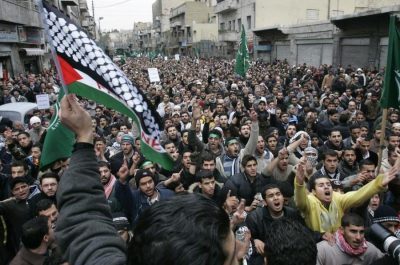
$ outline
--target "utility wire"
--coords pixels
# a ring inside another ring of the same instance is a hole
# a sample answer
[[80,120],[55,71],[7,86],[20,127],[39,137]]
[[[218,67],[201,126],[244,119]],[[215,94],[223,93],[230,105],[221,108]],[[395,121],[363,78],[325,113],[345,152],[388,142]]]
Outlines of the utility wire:
[[96,7],[97,8],[107,8],[116,6],[129,2],[134,0],[126,0],[124,1],[120,1],[122,2],[115,3],[111,5]]

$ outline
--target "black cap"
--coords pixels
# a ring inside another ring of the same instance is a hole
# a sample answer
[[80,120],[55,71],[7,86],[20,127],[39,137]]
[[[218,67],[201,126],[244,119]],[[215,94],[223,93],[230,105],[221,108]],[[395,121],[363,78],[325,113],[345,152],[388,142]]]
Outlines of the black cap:
[[117,230],[117,231],[124,230],[128,230],[130,225],[130,224],[125,214],[121,212],[114,212],[116,213],[112,213],[113,223],[113,224]]
[[154,182],[154,176],[150,170],[144,169],[141,169],[137,170],[137,171],[135,175],[135,179],[137,187],[139,187],[139,182],[141,178],[147,177],[151,177],[153,180]]

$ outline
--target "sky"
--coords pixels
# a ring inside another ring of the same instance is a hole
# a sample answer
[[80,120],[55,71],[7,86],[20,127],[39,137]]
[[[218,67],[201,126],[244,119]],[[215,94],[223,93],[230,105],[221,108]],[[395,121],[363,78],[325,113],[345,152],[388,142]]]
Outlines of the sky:
[[94,2],[95,15],[96,23],[98,23],[99,16],[104,18],[101,21],[101,31],[105,31],[113,29],[133,29],[134,22],[152,22],[152,4],[154,0],[87,0],[88,5],[91,13],[92,11],[92,1]]

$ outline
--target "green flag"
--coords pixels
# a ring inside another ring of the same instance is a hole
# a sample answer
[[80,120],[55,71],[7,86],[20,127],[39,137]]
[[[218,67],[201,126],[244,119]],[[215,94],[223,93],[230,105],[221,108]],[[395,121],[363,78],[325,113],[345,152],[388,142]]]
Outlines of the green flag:
[[58,97],[57,102],[54,107],[54,114],[51,119],[50,124],[48,128],[43,146],[40,164],[40,170],[43,171],[50,167],[54,162],[62,158],[66,158],[71,156],[73,144],[75,142],[75,138],[74,133],[67,128],[63,125],[61,123],[59,118],[60,102],[65,93],[61,88]]
[[398,26],[398,22],[396,16],[390,16],[389,35],[389,40],[387,62],[385,73],[384,86],[383,91],[380,102],[382,108],[392,108],[399,109],[400,101],[400,30]]
[[244,77],[249,67],[249,54],[247,44],[247,40],[243,24],[242,23],[241,36],[238,51],[236,58],[235,73],[243,77]]

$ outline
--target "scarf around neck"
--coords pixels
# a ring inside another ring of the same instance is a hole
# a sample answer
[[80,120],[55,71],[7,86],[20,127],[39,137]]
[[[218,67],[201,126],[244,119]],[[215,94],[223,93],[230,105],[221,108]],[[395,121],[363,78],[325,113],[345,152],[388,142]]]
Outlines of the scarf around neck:
[[351,256],[359,256],[364,254],[367,250],[368,246],[367,247],[367,242],[364,237],[362,244],[361,243],[360,247],[356,248],[351,247],[346,241],[344,237],[343,232],[340,230],[338,230],[335,235],[336,241],[336,243],[340,250],[347,254]]
[[116,177],[115,179],[114,175],[111,175],[109,182],[105,185],[104,186],[104,190],[106,198],[108,199],[111,194],[112,191],[115,183],[116,181]]

